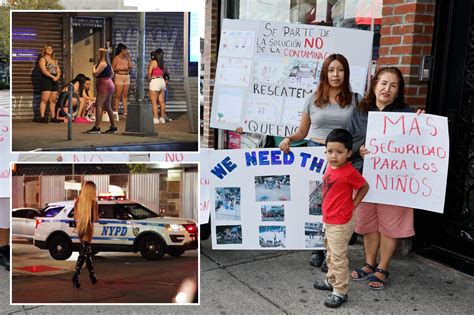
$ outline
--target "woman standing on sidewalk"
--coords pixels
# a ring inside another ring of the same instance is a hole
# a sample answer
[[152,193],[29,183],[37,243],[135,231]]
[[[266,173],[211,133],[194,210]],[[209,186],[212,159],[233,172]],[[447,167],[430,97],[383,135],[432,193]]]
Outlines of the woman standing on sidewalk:
[[61,122],[56,119],[55,114],[55,108],[58,91],[58,81],[61,75],[61,71],[55,58],[53,48],[50,44],[44,45],[44,47],[39,59],[38,64],[41,71],[40,86],[41,93],[40,112],[40,123],[48,123],[48,118],[45,116],[46,106],[49,102],[50,116],[50,122]]
[[112,78],[114,74],[110,61],[110,58],[108,52],[105,48],[100,48],[98,51],[98,62],[93,69],[93,74],[96,79],[96,119],[94,127],[87,131],[87,133],[101,133],[100,128],[100,123],[102,119],[103,107],[104,107],[110,119],[111,127],[104,133],[116,133],[117,131],[111,106],[112,98],[114,94],[115,88]]
[[[361,98],[359,94],[351,92],[350,81],[350,70],[348,61],[342,54],[332,54],[326,58],[322,66],[318,89],[306,101],[304,106],[300,124],[296,132],[289,136],[284,138],[280,143],[279,148],[286,153],[290,150],[291,142],[300,141],[304,139],[309,135],[308,146],[324,147],[327,136],[333,129],[346,128],[347,124],[358,101]],[[310,258],[310,264],[317,267],[322,265],[324,258],[324,251],[314,251]]]
[[127,108],[128,94],[130,83],[130,77],[129,72],[132,67],[130,56],[129,52],[128,47],[121,43],[119,43],[116,50],[115,56],[113,59],[112,66],[115,73],[114,81],[115,85],[114,112],[118,112],[119,107],[120,99],[122,99],[123,111],[123,117],[127,117]]
[[77,260],[75,272],[72,279],[73,287],[80,288],[79,276],[84,263],[85,262],[89,272],[89,276],[92,284],[97,284],[97,279],[94,270],[92,259],[92,254],[91,243],[94,232],[93,222],[98,221],[98,208],[96,198],[96,187],[95,183],[91,181],[87,181],[82,188],[79,197],[76,201],[74,207],[74,220],[76,223],[76,228],[80,242],[80,247],[79,256]]
[[[351,273],[352,280],[356,281],[369,280],[368,288],[378,290],[383,289],[389,274],[388,269],[398,244],[398,238],[410,237],[415,235],[413,221],[413,209],[399,206],[361,202],[357,209],[356,233],[364,235],[365,265]],[[393,112],[414,112],[404,101],[404,79],[399,69],[395,67],[387,67],[379,70],[374,76],[368,94],[354,111],[347,129],[352,133],[354,139],[352,162],[354,167],[362,173],[363,161],[364,156],[370,152],[364,147],[366,136],[368,115],[368,111]],[[376,262],[378,253],[381,257],[378,265]],[[418,114],[425,111],[418,110]]]
[[[167,72],[164,62],[164,51],[160,48],[151,53],[151,59],[148,68],[149,90],[150,98],[152,105],[154,121],[154,124],[163,123],[171,120],[166,116],[165,109],[165,102],[164,98],[166,86],[166,83],[164,78]],[[158,110],[157,99],[160,104],[160,118],[158,118]]]

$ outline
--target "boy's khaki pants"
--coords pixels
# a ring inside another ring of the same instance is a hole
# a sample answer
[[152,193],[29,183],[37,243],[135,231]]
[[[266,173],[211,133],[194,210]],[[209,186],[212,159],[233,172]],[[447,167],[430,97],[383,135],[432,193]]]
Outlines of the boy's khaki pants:
[[327,250],[326,263],[327,261],[328,269],[327,278],[329,283],[333,286],[333,293],[336,293],[340,295],[346,295],[348,291],[349,279],[348,245],[355,228],[356,220],[354,212],[350,221],[345,224],[326,224],[326,230],[324,243]]

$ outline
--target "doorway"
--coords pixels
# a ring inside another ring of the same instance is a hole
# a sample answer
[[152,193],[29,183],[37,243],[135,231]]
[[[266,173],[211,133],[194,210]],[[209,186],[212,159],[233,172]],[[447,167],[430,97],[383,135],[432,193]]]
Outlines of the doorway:
[[84,17],[76,16],[71,18],[72,32],[72,69],[71,67],[72,78],[81,73],[92,80],[90,95],[95,95],[95,79],[92,74],[93,69],[96,59],[97,50],[102,47],[109,48],[110,43],[108,41],[106,46],[105,33],[105,28],[106,20],[102,17]]

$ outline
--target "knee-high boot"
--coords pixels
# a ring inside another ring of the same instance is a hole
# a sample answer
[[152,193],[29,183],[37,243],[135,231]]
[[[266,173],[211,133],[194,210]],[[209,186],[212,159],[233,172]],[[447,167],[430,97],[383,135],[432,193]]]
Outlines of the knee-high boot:
[[79,277],[82,268],[86,259],[86,243],[88,242],[81,242],[79,253],[79,256],[77,260],[75,272],[72,278],[73,286],[74,287],[79,289],[81,285],[79,281]]
[[90,245],[89,243],[86,253],[86,265],[88,269],[89,273],[90,281],[91,279],[92,284],[96,284],[97,282],[97,278],[96,278],[93,264],[92,257],[92,250]]

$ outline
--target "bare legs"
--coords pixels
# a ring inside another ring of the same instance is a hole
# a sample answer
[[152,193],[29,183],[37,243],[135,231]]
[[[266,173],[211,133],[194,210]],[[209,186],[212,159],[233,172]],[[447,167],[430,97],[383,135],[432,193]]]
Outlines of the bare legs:
[[[389,237],[379,232],[374,232],[372,233],[364,234],[364,247],[366,263],[367,263],[375,267],[376,263],[377,254],[380,254],[380,260],[377,267],[383,270],[388,271],[390,263],[392,259],[398,244],[398,239]],[[378,279],[385,280],[385,275],[380,273],[376,272],[375,275]],[[382,284],[375,282],[370,282],[370,285],[374,287],[378,287],[382,285]],[[367,272],[371,272],[373,271],[364,266],[362,269]],[[353,270],[352,275],[353,278],[357,278],[357,273]]]
[[126,114],[127,112],[128,95],[129,89],[129,84],[116,84],[116,88],[114,98],[114,111],[118,112],[119,107],[120,99],[122,100],[123,109],[123,113]]
[[159,95],[160,111],[160,117],[164,119],[165,117],[165,100],[164,98],[165,92],[164,88],[163,90],[159,91]]
[[153,116],[154,118],[158,119],[158,115],[157,100],[159,91],[155,91],[149,90],[150,99],[152,104]]

